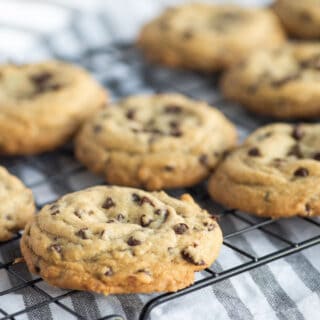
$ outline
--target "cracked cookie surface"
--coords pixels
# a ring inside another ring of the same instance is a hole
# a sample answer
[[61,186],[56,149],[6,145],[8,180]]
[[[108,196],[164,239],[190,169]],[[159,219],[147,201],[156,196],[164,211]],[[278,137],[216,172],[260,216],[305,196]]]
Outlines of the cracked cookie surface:
[[158,95],[129,97],[111,106],[100,112],[83,127],[76,139],[76,154],[79,160],[95,172],[104,175],[108,183],[145,188],[151,190],[192,185],[204,180],[220,159],[224,151],[232,147],[236,142],[236,131],[233,125],[224,117],[222,113],[203,102],[197,102],[177,94],[160,94]]
[[6,64],[0,66],[0,154],[16,155],[31,154],[51,150],[66,142],[84,121],[105,104],[106,100],[106,94],[102,87],[83,69],[66,63],[55,61],[45,61],[47,62],[21,65]]
[[25,224],[31,219],[35,211],[35,207],[31,190],[25,187],[21,181],[16,177],[10,174],[5,168],[0,166],[0,237],[0,241],[4,241],[8,240],[14,236],[16,232],[24,228]]
[[319,0],[277,0],[273,6],[274,10],[279,17],[285,28],[291,35],[304,39],[320,39],[320,4]]
[[93,291],[105,294],[138,292],[175,291],[194,283],[194,272],[210,266],[217,256],[222,243],[221,231],[214,217],[197,205],[189,195],[183,195],[179,200],[171,197],[163,192],[155,192],[151,193],[136,189],[110,186],[97,186],[66,195],[50,205],[46,205],[26,228],[21,241],[21,249],[30,271],[39,275],[53,285],[64,288]]
[[295,125],[279,123],[265,126],[257,130],[247,138],[243,145],[231,152],[220,165],[210,179],[208,187],[209,192],[215,200],[230,208],[238,209],[255,215],[275,218],[295,216],[320,216],[320,124],[303,124]]
[[173,67],[185,68],[209,72],[223,69],[232,65],[258,48],[273,48],[284,42],[285,38],[278,19],[274,13],[265,9],[250,9],[237,6],[216,5],[201,3],[195,3],[167,9],[163,14],[147,24],[142,28],[137,43],[148,59]]
[[284,46],[275,50],[261,51],[255,53],[248,57],[248,59],[227,71],[223,77],[221,83],[221,88],[225,96],[241,104],[253,112],[264,115],[280,118],[311,118],[316,116],[320,116],[320,45],[312,43],[304,43],[300,44],[293,44]]

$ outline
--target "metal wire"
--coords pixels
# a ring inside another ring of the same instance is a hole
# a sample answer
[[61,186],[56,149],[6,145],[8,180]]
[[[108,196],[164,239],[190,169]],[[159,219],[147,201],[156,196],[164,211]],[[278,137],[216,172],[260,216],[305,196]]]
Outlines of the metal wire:
[[[199,97],[199,92],[212,90],[213,95],[206,99],[218,104],[221,108],[245,133],[264,123],[265,120],[257,118],[245,113],[241,110],[236,110],[229,107],[214,88],[217,84],[217,79],[192,73],[176,72],[146,65],[131,46],[122,44],[106,48],[101,48],[85,52],[77,61],[93,72],[111,91],[116,98],[135,92],[146,91],[163,91],[168,89],[188,94],[194,97]],[[159,305],[173,300],[247,271],[305,249],[320,243],[320,224],[317,220],[310,218],[297,218],[319,229],[316,235],[299,242],[293,241],[275,231],[273,227],[279,221],[270,219],[259,220],[253,220],[239,212],[235,210],[220,210],[221,223],[228,216],[246,225],[239,230],[234,230],[224,235],[224,246],[235,252],[245,259],[243,263],[229,269],[225,269],[218,273],[210,269],[205,270],[206,276],[189,287],[174,293],[160,294],[146,303],[141,311],[139,319],[144,320],[148,319],[152,310]],[[1,160],[2,164],[19,176],[19,167],[24,165],[40,172],[45,172],[44,177],[30,183],[25,182],[33,191],[49,184],[58,184],[75,176],[86,172],[86,168],[74,161],[72,149],[67,146],[54,153],[54,157],[61,157],[73,161],[73,165],[65,170],[64,166],[60,166],[57,172],[49,172],[47,167],[48,161],[52,161],[52,155],[44,155],[29,157],[21,157]],[[68,291],[56,296],[52,296],[38,286],[43,280],[39,278],[27,278],[16,271],[14,261],[10,260],[6,262],[0,262],[0,272],[4,271],[9,275],[19,280],[16,285],[0,292],[0,299],[5,296],[28,288],[36,291],[42,296],[43,300],[31,306],[9,313],[5,308],[0,308],[0,319],[13,319],[28,312],[38,310],[47,305],[54,304],[78,319],[86,319],[86,317],[76,312],[66,305],[62,300],[76,294],[76,291]],[[246,248],[240,248],[232,242],[233,238],[258,230],[262,233],[281,242],[283,247],[265,255],[258,257]],[[111,61],[116,61],[127,67],[129,73],[134,71],[136,78],[135,85],[128,87],[124,81],[129,82],[127,75],[122,75],[123,79],[108,73],[108,65],[103,68],[96,68],[93,60],[104,55],[112,57]],[[206,195],[205,186],[201,185],[188,189],[195,199],[207,202],[210,209],[213,204]],[[17,234],[13,239],[0,243],[0,252],[6,248],[17,248],[21,235]],[[123,316],[112,314],[106,314],[101,319],[124,320]],[[37,200],[37,207],[41,208],[46,202]],[[192,79],[192,81],[184,82],[185,78]],[[25,264],[23,272],[27,273]],[[239,111],[243,113],[239,117]]]

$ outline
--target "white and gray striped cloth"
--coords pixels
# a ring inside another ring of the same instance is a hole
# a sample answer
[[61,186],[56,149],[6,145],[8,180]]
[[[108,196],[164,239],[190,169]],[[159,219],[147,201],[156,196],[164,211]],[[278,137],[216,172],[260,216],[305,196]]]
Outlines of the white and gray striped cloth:
[[[238,125],[239,133],[242,138],[259,125],[267,123],[265,119],[258,119],[242,110],[239,106],[224,101],[216,89],[216,78],[147,65],[131,45],[142,23],[156,14],[165,6],[182,1],[158,0],[141,0],[137,1],[123,0],[89,0],[85,1],[67,0],[35,1],[1,0],[0,5],[0,61],[24,62],[56,57],[80,63],[87,68],[105,85],[110,88],[114,99],[133,93],[173,90],[185,93],[195,98],[206,100],[220,108],[226,115]],[[151,320],[223,320],[227,319],[242,320],[258,319],[265,320],[281,319],[286,320],[320,319],[320,249],[318,245],[202,289],[157,307],[151,312]],[[23,287],[23,281],[35,279],[28,272],[24,264],[17,264],[9,267],[10,273],[4,266],[20,255],[17,240],[0,246],[0,318],[30,308],[14,319],[76,319],[68,310],[73,310],[86,319],[99,319],[111,314],[120,314],[128,320],[138,319],[142,307],[153,295],[113,295],[106,297],[85,292],[76,292],[58,299],[58,303],[45,304],[49,296],[57,297],[68,292],[49,286],[45,282],[36,280],[33,286]],[[0,159],[0,163],[19,176],[32,188],[40,205],[65,193],[102,182],[101,180],[81,168],[80,164],[73,160],[71,147],[67,146],[60,151],[35,157],[7,159]],[[228,239],[229,243],[258,258],[286,247],[287,243],[258,229]],[[320,234],[320,228],[315,224],[299,218],[271,223],[266,229],[293,242],[299,242]],[[211,269],[217,272],[235,267],[248,261],[247,257],[224,245],[220,257]],[[256,218],[240,213],[239,217],[225,214],[220,221],[225,234],[244,228],[248,226],[241,216],[256,222]],[[214,207],[203,186],[188,189],[203,206],[214,212]],[[270,1],[237,1],[247,5],[267,3]],[[197,279],[209,276],[204,272],[197,274]],[[35,305],[44,302],[42,307],[31,309]],[[179,194],[184,190],[177,190],[171,194]],[[9,291],[12,287],[19,287],[19,290]]]

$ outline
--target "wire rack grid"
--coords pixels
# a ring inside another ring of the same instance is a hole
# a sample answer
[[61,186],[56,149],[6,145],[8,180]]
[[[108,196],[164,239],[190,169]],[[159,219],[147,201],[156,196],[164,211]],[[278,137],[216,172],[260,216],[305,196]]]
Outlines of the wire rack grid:
[[[200,290],[216,283],[313,246],[320,244],[320,220],[315,218],[296,218],[307,232],[302,239],[285,230],[293,219],[285,220],[260,219],[235,210],[227,210],[212,202],[206,192],[206,185],[203,183],[191,188],[169,191],[175,196],[187,191],[203,206],[211,212],[220,214],[220,223],[224,232],[224,239],[222,252],[230,250],[236,254],[241,262],[224,268],[216,268],[215,264],[201,273],[201,278],[189,287],[174,293],[168,293],[152,296],[143,306],[139,316],[140,320],[149,319],[151,312],[159,305]],[[146,64],[132,45],[126,44],[116,44],[116,45],[89,50],[76,59],[71,61],[82,65],[94,74],[111,92],[113,98],[117,99],[130,94],[169,91],[177,91],[197,99],[206,100],[220,109],[237,125],[241,139],[257,127],[269,121],[252,116],[240,108],[225,101],[217,89],[217,77],[189,72],[171,70]],[[20,232],[13,239],[0,244],[0,275],[5,274],[10,280],[7,288],[0,293],[0,319],[18,319],[24,315],[30,316],[34,319],[44,319],[42,311],[45,306],[52,305],[77,319],[91,319],[91,317],[78,312],[64,302],[65,298],[78,295],[78,291],[59,291],[58,294],[53,294],[44,289],[42,279],[29,274],[24,263],[14,264],[14,259],[20,256],[19,246]],[[0,164],[5,166],[13,173],[20,177],[34,192],[38,209],[65,193],[103,182],[101,179],[92,175],[74,159],[72,145],[67,145],[54,152],[35,156],[0,159]],[[9,306],[1,304],[8,297],[19,295],[22,290],[32,290],[37,292],[41,298],[25,307],[18,310],[11,310]],[[268,238],[275,246],[259,255],[244,240],[251,233],[255,238],[260,237]],[[107,313],[97,319],[125,319],[123,315],[111,314]],[[65,59],[65,57],[56,54],[56,58]]]

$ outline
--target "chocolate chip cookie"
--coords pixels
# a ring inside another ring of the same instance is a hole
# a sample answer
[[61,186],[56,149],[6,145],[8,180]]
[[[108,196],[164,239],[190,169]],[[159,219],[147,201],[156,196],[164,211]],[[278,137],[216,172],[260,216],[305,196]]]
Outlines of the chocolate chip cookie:
[[83,127],[76,139],[76,154],[79,160],[96,173],[103,175],[109,183],[113,184],[145,188],[151,190],[188,186],[195,184],[206,178],[220,159],[223,153],[236,143],[236,131],[233,125],[218,111],[203,102],[198,102],[177,94],[160,94],[147,96],[132,96],[117,103],[100,112],[88,122]]
[[142,50],[146,57],[153,61],[173,67],[187,68],[207,72],[223,69],[232,65],[258,48],[268,48],[275,47],[283,43],[285,37],[279,21],[275,14],[266,9],[252,9],[229,5],[217,5],[201,3],[192,3],[166,10],[163,14],[144,26],[138,38],[138,45]]
[[227,207],[239,209],[256,215],[275,218],[296,216],[315,216],[320,215],[320,124],[301,124],[295,125],[280,123],[265,126],[257,130],[249,136],[243,145],[231,152],[216,170],[215,174],[209,179],[209,192],[213,198]]
[[276,13],[279,17],[285,28],[291,35],[304,39],[320,39],[320,4],[319,0],[277,0],[273,6]]
[[33,154],[53,149],[62,144],[75,132],[83,121],[105,104],[106,100],[106,93],[88,73],[78,67],[57,61],[47,61],[47,62],[23,65],[6,64],[0,66],[0,154],[14,155]]
[[194,283],[194,273],[211,265],[218,255],[222,241],[221,231],[214,217],[198,206],[189,195],[183,195],[180,200],[173,198],[162,192],[150,193],[131,188],[104,186],[99,186],[66,195],[54,203],[45,206],[26,228],[21,241],[21,249],[30,271],[39,275],[53,285],[63,288],[92,291],[105,294],[142,292],[175,291]]
[[31,190],[27,189],[19,179],[11,174],[4,168],[0,166],[0,241],[6,241],[13,237],[17,231],[21,230],[32,217],[35,211],[35,207]]
[[225,96],[241,104],[253,112],[263,115],[271,116],[277,118],[311,118],[320,116],[320,45],[312,43],[304,43],[302,44],[290,44],[276,50],[262,51],[257,52],[251,55],[248,59],[227,71],[223,77],[221,83],[221,87]]

